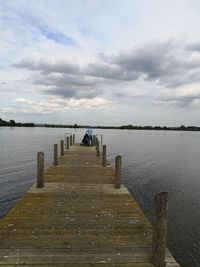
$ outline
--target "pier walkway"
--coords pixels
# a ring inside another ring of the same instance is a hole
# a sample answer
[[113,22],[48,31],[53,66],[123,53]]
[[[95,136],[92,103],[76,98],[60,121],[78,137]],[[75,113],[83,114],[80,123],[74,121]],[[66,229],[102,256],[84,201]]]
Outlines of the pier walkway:
[[[45,267],[50,266],[67,267],[83,267],[96,266],[109,267],[113,266],[122,267],[155,267],[150,261],[152,252],[152,227],[137,204],[123,185],[120,189],[115,189],[113,185],[114,181],[114,169],[109,165],[103,168],[101,156],[96,157],[96,152],[94,147],[83,147],[78,144],[74,144],[70,149],[64,152],[64,156],[59,157],[57,166],[52,165],[44,173],[44,188],[36,188],[35,183],[31,188],[24,196],[0,222],[0,266],[4,266],[11,267],[16,266]],[[167,250],[166,261],[168,267],[177,267],[179,266]]]

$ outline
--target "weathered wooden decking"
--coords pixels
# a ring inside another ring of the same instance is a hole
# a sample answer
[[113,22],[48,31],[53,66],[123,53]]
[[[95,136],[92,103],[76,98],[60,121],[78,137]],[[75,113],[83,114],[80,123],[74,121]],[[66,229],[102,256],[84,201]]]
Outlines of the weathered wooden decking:
[[[44,181],[45,183],[44,188],[37,189],[35,184],[6,216],[0,222],[0,266],[33,266],[37,267],[52,266],[65,266],[80,267],[99,266],[106,267],[110,266],[127,267],[153,267],[154,265],[150,263],[150,259],[152,248],[152,227],[141,210],[125,188],[115,189],[113,185],[114,179],[114,170],[110,166],[102,167],[101,162],[101,157],[97,157],[94,147],[83,147],[79,145],[74,145],[58,160],[59,166],[52,166],[45,172]],[[167,267],[173,267],[178,266],[171,255],[167,251]]]

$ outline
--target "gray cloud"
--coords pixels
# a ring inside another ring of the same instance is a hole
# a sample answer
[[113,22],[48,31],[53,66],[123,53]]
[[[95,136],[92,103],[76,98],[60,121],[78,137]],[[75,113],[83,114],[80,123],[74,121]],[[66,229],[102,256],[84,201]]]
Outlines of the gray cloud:
[[101,60],[101,64],[90,63],[84,70],[86,74],[107,79],[126,81],[134,81],[140,79],[150,81],[154,81],[167,87],[174,87],[192,83],[199,80],[200,76],[200,57],[192,58],[192,54],[184,44],[176,42],[177,41],[171,39],[166,41],[154,41],[140,45],[136,45],[131,49],[124,52],[120,52],[118,55],[108,56],[102,53],[99,56]]
[[170,105],[170,107],[173,103],[174,106],[186,107],[190,106],[192,102],[196,99],[200,99],[200,98],[198,98],[190,96],[186,96],[182,97],[163,97],[157,98],[157,101],[161,103],[166,105]]
[[58,95],[68,98],[78,98],[76,99],[85,98],[92,98],[98,96],[102,91],[98,85],[98,79],[90,78],[79,75],[75,75],[63,74],[58,75],[51,74],[47,75],[42,75],[38,78],[33,79],[35,84],[41,85],[45,86],[44,92],[49,94]]
[[61,96],[67,98],[68,98],[83,99],[81,98],[91,99],[101,94],[101,90],[98,88],[99,89],[89,87],[81,88],[73,86],[69,87],[68,86],[65,86],[61,87],[50,87],[45,89],[45,92],[51,95]]
[[191,53],[186,52],[184,47],[179,46],[172,41],[162,42],[164,43],[156,42],[151,43],[148,45],[139,47],[135,47],[125,53],[122,53],[110,59],[110,61],[115,63],[128,72],[133,72],[137,73],[137,77],[141,77],[149,81],[153,80],[167,87],[181,85],[191,83],[194,79],[199,82],[200,66],[200,57],[195,60],[191,57]]
[[146,46],[142,46],[140,47],[138,46],[134,47],[125,53],[122,53],[117,56],[114,57],[113,60],[115,63],[123,67],[125,70],[130,71],[134,71],[140,73],[146,74],[147,75],[149,79],[154,79],[162,75],[163,75],[166,62],[168,62],[169,56],[170,51],[174,48],[171,42],[167,42],[165,43],[152,43]]
[[200,52],[200,42],[195,42],[188,44],[186,47],[187,49],[193,51]]
[[187,86],[182,87],[172,90],[164,90],[155,98],[155,102],[157,102],[161,104],[171,105],[172,104],[178,106],[186,107],[188,106],[192,106],[195,101],[200,101],[200,86],[195,85],[187,87]]
[[21,60],[19,63],[13,64],[14,67],[23,69],[27,69],[31,71],[38,71],[45,75],[45,74],[56,73],[65,73],[72,74],[79,73],[79,71],[80,73],[79,66],[71,62],[59,62],[59,63],[43,60],[36,61],[32,59],[28,58]]
[[69,61],[56,62],[41,60],[38,61],[29,59],[25,59],[14,65],[17,68],[27,69],[36,73],[33,77],[33,82],[38,85],[43,85],[42,90],[49,95],[49,93],[62,96],[79,98],[83,97],[90,98],[100,95],[103,91],[103,87],[108,84],[113,86],[124,83],[124,87],[129,82],[133,82],[137,80],[144,80],[150,82],[154,82],[167,88],[174,88],[200,81],[200,57],[193,57],[193,51],[198,49],[200,43],[185,45],[175,40],[170,39],[166,41],[152,41],[148,43],[140,45],[136,45],[132,48],[124,52],[120,52],[116,55],[111,55],[99,54],[99,58],[95,61],[91,62],[87,62],[80,67],[78,63],[68,60]]
[[83,98],[87,98],[89,99],[97,96],[102,93],[101,86],[100,78],[92,75],[88,75],[82,71],[80,69],[79,65],[71,62],[65,62],[53,63],[49,61],[42,60],[36,61],[29,59],[23,59],[22,61],[14,65],[14,67],[22,69],[27,69],[34,72],[31,79],[33,83],[42,86],[42,91],[47,94],[57,95],[62,96],[68,98],[76,98],[78,99]]
[[82,73],[86,75],[97,77],[100,77],[104,79],[118,80],[125,81],[129,81],[136,80],[138,77],[138,73],[133,70],[132,71],[128,71],[121,66],[116,64],[102,62],[100,63],[90,63],[85,67],[82,69]]
[[115,93],[115,97],[116,96],[119,98],[125,97],[127,95],[123,93]]
[[35,81],[35,83],[42,84],[48,86],[57,86],[59,87],[64,85],[75,86],[87,87],[88,86],[96,86],[98,82],[98,80],[85,77],[80,75],[75,75],[63,74],[56,76],[58,75],[52,75],[52,74],[50,75],[42,76],[41,78]]

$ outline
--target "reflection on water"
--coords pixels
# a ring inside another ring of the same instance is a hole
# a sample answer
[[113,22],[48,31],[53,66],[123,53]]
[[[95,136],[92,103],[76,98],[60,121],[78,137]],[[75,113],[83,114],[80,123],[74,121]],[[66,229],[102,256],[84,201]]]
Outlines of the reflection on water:
[[[157,192],[164,191],[169,191],[169,212],[168,235],[168,246],[178,262],[184,267],[200,267],[200,261],[200,199],[199,195],[200,189],[200,132],[194,132],[147,131],[137,130],[127,131],[113,130],[95,130],[95,133],[103,134],[104,142],[107,146],[108,159],[114,165],[114,157],[118,154],[122,155],[123,165],[123,178],[125,183],[134,197],[143,209],[150,221],[153,221],[154,206],[154,197]],[[74,129],[16,128],[4,128],[0,127],[0,203],[0,216],[5,215],[9,209],[24,193],[32,184],[36,178],[36,153],[42,150],[45,154],[45,166],[48,167],[53,161],[53,143],[59,143],[64,137],[64,132],[70,132],[74,133]],[[85,130],[76,129],[76,138],[80,143]]]

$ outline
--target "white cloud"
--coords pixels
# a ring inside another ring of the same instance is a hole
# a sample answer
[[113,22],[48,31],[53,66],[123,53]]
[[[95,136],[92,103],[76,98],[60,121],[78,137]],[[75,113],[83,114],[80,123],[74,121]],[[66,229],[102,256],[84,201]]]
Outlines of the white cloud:
[[0,112],[5,113],[11,113],[34,114],[49,114],[53,113],[62,112],[68,109],[88,109],[93,110],[91,109],[104,110],[110,110],[114,108],[114,104],[110,101],[102,98],[97,97],[93,99],[66,99],[52,96],[44,100],[40,100],[38,101],[22,98],[18,98],[13,100],[10,104],[8,108],[0,108]]

